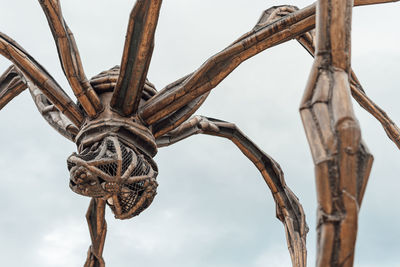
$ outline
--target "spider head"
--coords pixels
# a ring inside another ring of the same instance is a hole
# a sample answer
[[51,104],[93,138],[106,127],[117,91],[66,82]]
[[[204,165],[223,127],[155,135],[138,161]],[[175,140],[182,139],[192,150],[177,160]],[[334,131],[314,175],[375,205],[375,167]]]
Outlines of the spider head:
[[156,164],[148,154],[139,149],[131,142],[127,142],[125,138],[120,137],[114,127],[114,131],[109,130],[105,137],[95,139],[89,138],[92,142],[86,144],[79,149],[80,153],[74,153],[69,157],[67,161],[70,174],[70,188],[76,193],[86,196],[105,199],[115,215],[119,219],[126,219],[136,216],[151,204],[156,194],[156,190],[157,186],[156,177],[158,173]]

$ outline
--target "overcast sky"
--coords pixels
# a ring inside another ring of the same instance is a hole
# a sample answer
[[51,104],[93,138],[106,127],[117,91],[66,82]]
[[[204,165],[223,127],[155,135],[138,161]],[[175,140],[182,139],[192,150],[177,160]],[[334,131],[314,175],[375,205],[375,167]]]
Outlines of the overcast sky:
[[[151,207],[139,216],[127,221],[115,220],[108,208],[107,212],[108,232],[104,254],[107,266],[209,266],[214,267],[231,266],[291,266],[282,225],[275,217],[275,205],[268,189],[257,170],[231,142],[216,137],[195,136],[171,147],[161,149],[156,157],[160,172],[158,194]],[[83,266],[90,241],[84,216],[90,199],[73,193],[68,186],[69,176],[65,160],[75,149],[74,145],[52,129],[38,113],[28,92],[24,92],[0,111],[0,175],[1,179],[0,254],[3,266],[62,267]],[[266,152],[279,162],[285,172],[286,182],[299,198],[305,210],[310,230],[307,241],[309,266],[315,263],[315,224],[316,204],[313,165],[298,111],[299,104],[313,59],[295,40],[266,51],[245,62],[217,87],[197,113],[235,123]],[[263,10],[277,4],[294,4],[304,8],[311,1],[165,0],[163,5],[156,34],[156,44],[148,78],[159,89],[196,69],[209,57],[221,50],[253,27]],[[355,109],[361,125],[363,138],[376,158],[361,211],[355,266],[399,266],[400,234],[399,196],[400,153],[376,121],[356,104]],[[353,14],[353,45],[352,66],[369,95],[400,125],[399,87],[400,37],[399,3],[355,8]],[[75,35],[87,76],[91,77],[120,63],[128,17],[135,1],[77,0],[63,0],[62,5],[65,18]],[[0,1],[0,30],[17,41],[48,70],[72,97],[71,91],[62,73],[54,43],[44,15],[37,1]],[[11,63],[0,56],[0,73]]]

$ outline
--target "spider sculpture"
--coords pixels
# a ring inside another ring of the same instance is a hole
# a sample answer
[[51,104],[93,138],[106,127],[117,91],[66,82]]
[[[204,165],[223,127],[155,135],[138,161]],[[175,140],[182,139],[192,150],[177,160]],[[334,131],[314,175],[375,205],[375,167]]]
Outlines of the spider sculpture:
[[[106,235],[105,206],[109,206],[117,219],[129,219],[139,214],[150,205],[156,194],[158,168],[153,160],[158,148],[168,146],[195,134],[204,134],[228,138],[255,164],[272,192],[276,205],[277,218],[284,224],[288,246],[293,266],[306,266],[306,234],[308,230],[303,210],[297,198],[286,185],[279,165],[268,155],[261,150],[232,123],[200,116],[191,117],[206,99],[210,92],[243,61],[266,49],[292,39],[297,39],[311,55],[317,55],[300,109],[315,164],[319,208],[318,213],[318,266],[352,266],[357,228],[357,216],[366,186],[373,158],[361,140],[360,129],[351,107],[350,96],[380,121],[390,138],[400,147],[400,131],[383,111],[367,97],[350,66],[350,29],[353,0],[319,0],[317,10],[314,4],[300,10],[293,6],[277,6],[266,10],[255,27],[221,52],[213,56],[194,72],[176,81],[159,91],[146,79],[154,44],[154,36],[162,0],[137,0],[130,16],[121,65],[112,68],[88,80],[85,75],[74,38],[62,15],[59,0],[39,0],[47,19],[57,47],[63,70],[77,99],[76,104],[40,64],[13,40],[4,34],[0,33],[0,53],[14,63],[0,78],[0,109],[27,87],[41,114],[59,133],[76,143],[78,152],[71,155],[67,161],[70,174],[70,187],[74,192],[92,198],[86,215],[92,240],[85,267],[105,266],[102,254]],[[354,5],[374,4],[394,1],[382,0],[355,0]],[[314,31],[316,16],[318,22],[315,39]]]

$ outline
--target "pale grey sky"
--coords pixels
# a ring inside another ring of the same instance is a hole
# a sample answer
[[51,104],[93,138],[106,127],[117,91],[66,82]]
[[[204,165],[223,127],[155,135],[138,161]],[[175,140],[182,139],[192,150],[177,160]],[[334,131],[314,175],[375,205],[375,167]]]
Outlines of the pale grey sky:
[[[108,232],[104,254],[108,266],[208,266],[212,267],[237,266],[291,266],[282,225],[275,217],[275,207],[270,193],[256,169],[234,145],[225,140],[207,136],[196,136],[168,148],[160,149],[156,159],[160,169],[158,194],[151,207],[139,216],[127,221],[115,220],[108,209]],[[69,266],[83,266],[90,241],[84,216],[90,199],[75,194],[68,187],[69,175],[66,166],[66,159],[75,149],[74,144],[59,135],[40,117],[27,91],[15,99],[0,112],[1,131],[0,136],[0,194],[3,205],[0,217],[0,254],[3,266]],[[265,151],[277,160],[284,170],[287,183],[299,198],[305,210],[310,231],[308,236],[309,266],[313,266],[315,259],[315,213],[316,207],[313,166],[298,112],[298,107],[313,59],[294,40],[266,51],[245,62],[214,90],[198,114],[234,122]],[[163,4],[156,36],[156,45],[148,77],[158,89],[194,70],[213,54],[221,50],[253,27],[263,10],[274,5],[293,4],[303,8],[312,1],[222,0],[166,0]],[[400,172],[399,151],[374,119],[354,104],[361,125],[363,138],[376,158],[361,211],[355,266],[400,266],[398,255],[400,248],[400,217],[398,208],[400,184],[398,180]],[[400,125],[399,89],[400,34],[399,3],[375,6],[355,8],[353,14],[353,67],[368,94]],[[74,33],[80,50],[86,73],[89,77],[120,63],[128,16],[135,1],[95,1],[63,0],[62,5],[65,19]],[[12,1],[0,0],[0,30],[16,40],[54,76],[72,97],[71,91],[61,71],[55,46],[44,15],[37,1]],[[0,73],[11,64],[0,56]]]

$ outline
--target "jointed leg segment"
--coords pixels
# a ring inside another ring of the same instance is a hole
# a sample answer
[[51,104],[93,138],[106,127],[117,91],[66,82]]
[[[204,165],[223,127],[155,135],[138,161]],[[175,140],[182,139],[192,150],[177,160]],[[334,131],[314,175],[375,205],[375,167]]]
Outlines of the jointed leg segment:
[[78,132],[78,127],[73,123],[53,104],[47,98],[38,87],[28,80],[18,68],[13,65],[11,65],[0,78],[0,110],[10,101],[20,93],[27,88],[29,88],[30,93],[39,111],[47,122],[61,134],[72,141]]
[[87,212],[86,217],[88,224],[92,242],[92,244],[89,248],[86,262],[84,267],[106,267],[102,256],[104,245],[107,229],[107,225],[104,217],[105,215],[105,209],[106,201],[99,198],[92,198]]
[[0,110],[11,101],[14,97],[18,96],[21,92],[25,90],[27,87],[26,83],[21,79],[19,72],[14,65],[11,65],[0,77]]
[[111,106],[123,115],[129,115],[137,111],[141,97],[152,55],[154,46],[154,37],[160,11],[162,0],[137,0],[135,5],[131,13],[127,32],[121,65],[121,69],[117,84],[114,90],[113,97],[111,101]]
[[[400,130],[398,127],[382,109],[367,96],[362,86],[356,76],[353,70],[351,70],[350,77],[350,87],[352,96],[358,103],[362,107],[378,120],[381,124],[388,136],[397,146],[400,150]],[[297,38],[300,44],[313,56],[315,52],[315,31],[311,31]]]
[[[196,111],[205,101],[211,92],[208,92],[204,94],[193,100],[179,109],[175,111],[168,116],[164,118],[151,126],[153,126],[153,135],[157,138],[171,131],[191,117]],[[187,80],[188,76],[176,81],[178,82],[170,87],[172,88],[178,84],[182,84]]]
[[284,224],[289,251],[292,259],[293,266],[299,267],[306,266],[306,235],[308,230],[303,209],[298,199],[294,194],[287,186],[284,179],[283,173],[278,163],[260,149],[232,123],[199,116],[195,116],[184,123],[172,132],[160,137],[156,140],[159,147],[167,146],[193,135],[198,134],[204,134],[223,137],[229,139],[251,160],[261,173],[264,179],[271,191],[276,204],[276,208],[277,218]]
[[140,109],[140,115],[147,124],[153,124],[184,106],[185,105],[214,88],[238,66],[247,59],[266,49],[288,40],[292,39],[299,35],[312,29],[314,22],[314,18],[313,9],[309,7],[289,15],[285,20],[281,20],[266,26],[259,30],[250,32],[249,36],[236,42],[208,60],[196,71],[181,84],[177,84],[173,87],[168,87],[162,90],[145,105]]
[[81,125],[83,118],[83,114],[79,108],[62,89],[46,70],[38,63],[12,39],[0,32],[0,53],[14,63],[17,68],[23,73],[25,77],[42,91],[51,102],[77,126]]
[[[188,77],[183,84],[175,84],[172,88],[169,85],[143,106],[138,113],[147,124],[151,125],[168,116],[185,105],[214,88],[238,66],[244,61],[253,56],[266,49],[295,38],[311,30],[315,27],[315,4],[314,4],[290,14],[285,17],[274,22],[263,25],[247,33],[231,45],[209,59],[197,70]],[[378,4],[388,0],[355,0],[353,5]],[[393,0],[394,3],[399,0]],[[275,14],[266,14],[268,16]]]
[[[362,107],[378,120],[381,124],[390,139],[400,148],[400,130],[398,127],[382,109],[367,96],[353,70],[351,70],[350,83],[351,95],[358,103]],[[280,6],[267,9],[262,15],[254,29],[259,29],[291,13],[295,12],[299,9],[294,6],[289,6]],[[315,29],[297,37],[297,40],[313,57],[315,53]],[[247,36],[246,35],[242,37],[242,39]]]
[[[311,14],[313,17],[315,13],[315,4],[301,10],[294,6],[287,6],[278,6],[270,8],[265,11],[252,31],[248,32],[237,40],[229,47],[220,53],[226,53],[226,50],[230,50],[233,46],[241,43],[245,44],[247,40],[254,40],[250,38],[257,32],[266,32],[268,28],[279,37],[279,30],[282,34],[293,31],[297,26],[290,25],[291,18],[302,23],[299,24],[304,24],[304,20]],[[165,116],[155,121],[147,120],[153,127],[153,132],[156,138],[174,129],[191,116],[205,100],[207,98],[209,91],[206,93],[179,108],[174,111],[173,105],[168,105],[162,113]],[[371,100],[365,93],[352,70],[350,87],[353,98],[366,110],[381,122],[382,125],[389,137],[400,149],[400,130],[384,111]],[[178,89],[187,86],[188,82],[193,78],[195,72],[180,79],[164,88],[159,94],[149,102],[160,100],[169,96],[173,96]],[[299,35],[293,35],[292,38],[296,38],[303,47],[314,57],[315,49],[314,39],[315,31],[312,30]],[[259,39],[258,41],[272,46],[288,40],[286,39]],[[216,75],[215,79],[223,78],[230,73],[222,72],[212,71]],[[205,63],[196,73],[202,69],[206,69],[214,65]],[[231,59],[227,58],[221,61],[220,66],[225,67],[230,66],[222,63],[227,62]],[[152,105],[150,103],[142,109],[142,115]],[[384,0],[377,0],[375,1],[369,1],[368,4],[377,4]],[[354,5],[364,5],[364,1],[355,1]],[[202,70],[206,73],[212,70]],[[251,48],[248,53],[254,52]],[[289,14],[296,13],[296,16]],[[247,58],[240,58],[241,61]],[[304,17],[303,21],[299,18]],[[240,54],[239,50],[235,52]],[[175,104],[181,105],[180,102]]]
[[367,181],[372,163],[372,158],[362,141],[360,129],[352,108],[349,79],[350,67],[350,32],[352,7],[351,0],[319,0],[317,8],[317,49],[315,59],[300,109],[301,115],[311,150],[315,166],[318,202],[318,247],[317,266],[353,266],[354,253],[357,231],[358,214]]
[[74,140],[79,131],[78,127],[71,122],[64,114],[59,111],[55,105],[51,103],[45,95],[34,85],[27,83],[29,84],[28,88],[31,95],[37,108],[41,114],[44,119],[56,130],[62,135],[68,139],[74,142]]
[[96,93],[85,76],[82,64],[76,43],[72,33],[63,18],[60,4],[60,0],[39,0],[39,1],[46,16],[56,44],[62,67],[66,77],[70,84],[77,98],[88,115],[92,117],[96,116],[102,109],[102,106]]

